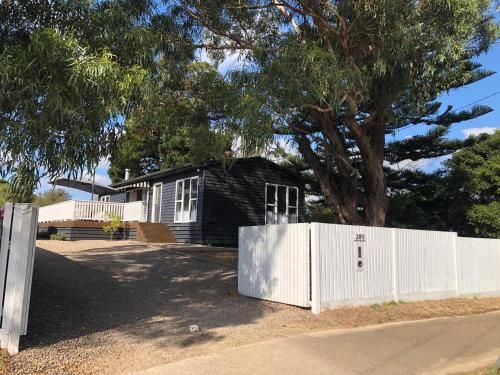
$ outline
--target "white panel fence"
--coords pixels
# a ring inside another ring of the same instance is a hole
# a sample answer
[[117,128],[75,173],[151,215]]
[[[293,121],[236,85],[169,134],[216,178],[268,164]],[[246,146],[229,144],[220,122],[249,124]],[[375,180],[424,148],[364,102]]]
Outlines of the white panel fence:
[[246,227],[240,228],[239,237],[239,248],[244,250],[239,253],[239,266],[238,289],[241,294],[304,307],[309,306],[310,294],[309,271],[309,224],[290,224],[288,225],[269,225],[261,227]]
[[27,329],[29,305],[35,248],[38,209],[28,204],[6,204],[4,208],[4,217],[2,222],[0,219],[0,295],[1,303],[0,310],[1,314],[0,333],[0,347],[7,349],[10,354],[14,354],[18,352],[20,336],[26,334]]
[[239,271],[238,284],[240,293],[248,296],[305,307],[312,307],[313,313],[340,306],[352,306],[401,300],[410,301],[477,295],[500,295],[500,240],[457,237],[457,233],[312,223],[306,224],[273,225],[240,228],[239,239]]

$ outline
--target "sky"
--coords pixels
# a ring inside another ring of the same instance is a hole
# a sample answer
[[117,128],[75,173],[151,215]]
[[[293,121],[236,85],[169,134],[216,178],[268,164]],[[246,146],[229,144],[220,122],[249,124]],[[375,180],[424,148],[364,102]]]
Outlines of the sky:
[[[484,132],[491,133],[500,128],[500,44],[497,43],[489,52],[478,57],[476,61],[482,64],[482,69],[491,70],[499,73],[469,85],[451,91],[440,96],[437,100],[443,104],[441,108],[445,108],[450,105],[457,109],[467,105],[466,109],[470,109],[469,104],[480,100],[477,104],[486,105],[490,106],[494,111],[471,120],[458,123],[451,126],[448,138],[459,139],[463,139],[470,135],[476,135]],[[436,160],[431,159],[427,160],[421,160],[406,165],[426,171],[431,171],[440,167],[442,162],[445,158],[440,158]],[[400,139],[424,133],[428,130],[428,127],[421,125],[401,130],[396,135],[396,139]],[[484,100],[480,99],[490,97]]]
[[[462,88],[456,89],[442,95],[437,99],[443,104],[442,109],[451,104],[455,109],[465,106],[470,109],[469,104],[481,100],[478,104],[489,105],[494,111],[478,118],[462,122],[452,126],[448,135],[449,138],[463,139],[470,135],[476,135],[483,132],[491,133],[500,128],[500,44],[496,43],[489,52],[478,57],[477,61],[482,64],[482,68],[499,72],[492,76]],[[402,162],[398,167],[421,169],[428,172],[439,168],[446,158]],[[107,173],[110,164],[107,160],[101,160],[96,171],[96,183],[107,185],[111,182]],[[419,125],[398,131],[395,135],[395,139],[402,139],[427,132],[429,127]],[[223,73],[238,67],[239,63],[233,55],[219,66],[219,70]],[[65,189],[72,195],[73,199],[81,199],[86,200],[90,199],[90,194],[72,189]],[[51,189],[53,185],[49,185],[47,180],[43,180],[38,192]],[[202,55],[202,59],[207,58]]]

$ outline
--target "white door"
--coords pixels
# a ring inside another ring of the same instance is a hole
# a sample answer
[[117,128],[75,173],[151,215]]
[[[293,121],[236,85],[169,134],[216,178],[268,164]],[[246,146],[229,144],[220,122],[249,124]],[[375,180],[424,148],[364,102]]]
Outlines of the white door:
[[153,185],[153,189],[152,210],[152,222],[155,223],[159,223],[161,220],[161,211],[162,189],[162,183],[157,183]]

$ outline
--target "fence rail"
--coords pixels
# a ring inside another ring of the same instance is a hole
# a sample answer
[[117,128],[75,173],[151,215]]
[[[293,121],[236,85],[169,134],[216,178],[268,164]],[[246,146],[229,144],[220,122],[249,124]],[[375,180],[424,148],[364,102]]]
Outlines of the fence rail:
[[97,201],[71,200],[39,208],[40,210],[38,222],[68,221],[73,220],[106,221],[113,217],[117,216],[123,221],[145,221],[145,204],[141,201],[126,203],[103,202]]
[[20,335],[26,335],[27,329],[29,305],[34,259],[38,209],[28,204],[6,204],[4,208],[4,217],[0,224],[1,228],[0,233],[0,296],[4,296],[1,300],[0,347],[7,349],[10,354],[14,354],[18,352]]
[[239,249],[240,256],[238,278],[239,291],[244,295],[301,306],[311,306],[313,313],[340,306],[351,306],[402,300],[423,300],[475,295],[500,295],[500,240],[457,237],[457,233],[313,223],[240,228]]

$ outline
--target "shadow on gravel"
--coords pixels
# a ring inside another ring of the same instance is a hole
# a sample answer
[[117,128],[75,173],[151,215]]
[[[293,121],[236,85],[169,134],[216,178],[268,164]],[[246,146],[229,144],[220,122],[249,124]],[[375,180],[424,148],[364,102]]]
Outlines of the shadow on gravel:
[[[226,263],[208,261],[182,252],[182,248],[176,247],[173,251],[148,249],[141,245],[134,245],[81,251],[65,256],[37,247],[31,299],[28,332],[22,343],[23,348],[48,345],[70,338],[75,338],[94,333],[114,329],[139,341],[148,340],[157,345],[173,344],[184,347],[198,343],[222,339],[206,330],[224,326],[234,326],[251,323],[261,316],[266,308],[264,302],[239,296],[237,292],[237,270]],[[195,334],[188,333],[190,324],[199,325],[202,331]]]

